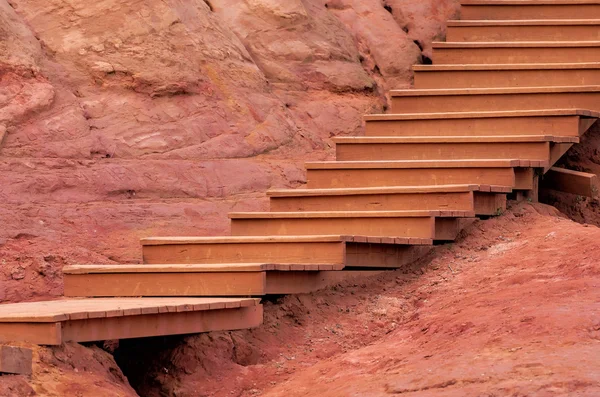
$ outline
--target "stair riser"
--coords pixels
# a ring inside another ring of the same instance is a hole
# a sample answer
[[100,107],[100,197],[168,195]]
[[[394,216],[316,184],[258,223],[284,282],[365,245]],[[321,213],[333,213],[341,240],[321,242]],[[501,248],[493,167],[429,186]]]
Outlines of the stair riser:
[[581,63],[600,62],[600,47],[575,47],[529,48],[507,48],[434,48],[433,53],[433,64],[510,64],[533,63]]
[[461,5],[461,20],[523,20],[556,19],[600,19],[600,5],[571,4],[573,5],[478,5]]
[[472,71],[439,71],[431,72],[415,71],[414,80],[414,87],[418,89],[470,88],[533,87],[556,86],[600,85],[600,69],[593,69],[589,70],[581,69],[570,70],[566,69],[554,69],[552,70],[494,70]]
[[435,235],[435,217],[413,217],[379,218],[309,218],[295,219],[289,218],[285,219],[231,219],[231,234],[235,236],[303,235],[314,235],[317,230],[319,234],[330,235],[359,235],[379,237],[404,237],[427,238],[433,239]]
[[579,136],[579,116],[551,116],[546,117],[510,117],[462,119],[416,120],[388,121],[366,121],[366,136],[396,136],[400,137],[411,136],[471,136],[476,135],[483,136],[506,135],[540,135]]
[[336,144],[336,158],[340,161],[414,160],[449,160],[472,159],[509,159],[538,160],[549,161],[550,144],[547,142],[503,143],[423,143],[419,144],[399,143],[378,143],[374,144],[368,143]]
[[188,263],[201,264],[234,263],[269,263],[292,264],[343,264],[345,256],[345,244],[341,242],[309,242],[305,243],[277,243],[219,244],[185,244],[163,245],[147,245],[142,248],[144,264],[184,264]]
[[264,295],[266,291],[266,281],[265,272],[214,272],[209,273],[162,273],[90,274],[64,274],[64,295],[71,297],[104,297],[167,296],[257,296]]
[[546,26],[448,26],[446,42],[498,42],[521,41],[600,41],[600,28],[598,25],[578,26],[569,26],[550,25]]
[[587,92],[583,93],[562,93],[510,94],[494,95],[490,94],[478,95],[446,95],[414,96],[392,97],[392,113],[430,113],[432,108],[439,112],[461,112],[494,111],[532,110],[555,109],[585,109],[595,111],[600,110],[600,92]]
[[453,192],[451,193],[427,193],[405,194],[379,194],[357,195],[301,197],[279,197],[270,199],[270,210],[277,212],[322,211],[384,211],[407,210],[433,210],[472,211],[474,207],[473,192]]
[[307,174],[307,188],[339,188],[372,187],[413,186],[425,186],[451,184],[487,184],[492,185],[515,186],[515,171],[511,168],[442,168],[438,169],[343,169],[339,170],[333,169],[308,169]]

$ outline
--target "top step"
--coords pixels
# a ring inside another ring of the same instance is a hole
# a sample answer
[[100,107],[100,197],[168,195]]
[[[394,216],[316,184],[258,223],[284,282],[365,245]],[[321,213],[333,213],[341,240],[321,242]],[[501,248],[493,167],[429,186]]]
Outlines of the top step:
[[480,0],[461,0],[461,20],[516,20],[539,19],[577,19],[582,17],[593,19],[600,19],[600,1],[594,0],[518,0],[514,1],[508,0],[495,0],[490,1]]

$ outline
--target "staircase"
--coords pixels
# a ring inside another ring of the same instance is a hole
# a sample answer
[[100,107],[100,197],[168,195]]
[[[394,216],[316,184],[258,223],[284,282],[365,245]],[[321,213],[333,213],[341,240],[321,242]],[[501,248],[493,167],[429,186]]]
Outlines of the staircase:
[[257,327],[262,321],[261,295],[309,293],[356,271],[401,268],[427,253],[433,243],[453,241],[464,225],[477,216],[494,216],[505,210],[507,196],[536,199],[539,180],[600,116],[600,2],[585,0],[463,0],[462,20],[448,22],[447,43],[434,43],[433,65],[415,67],[414,89],[391,91],[391,114],[366,116],[365,136],[335,138],[337,160],[306,163],[308,185],[305,189],[268,191],[271,212],[231,213],[231,237],[158,237],[142,239],[143,265],[81,265],[64,267],[64,289],[66,300],[0,305],[0,342],[18,341],[52,345],[68,341],[88,341],[202,332]]

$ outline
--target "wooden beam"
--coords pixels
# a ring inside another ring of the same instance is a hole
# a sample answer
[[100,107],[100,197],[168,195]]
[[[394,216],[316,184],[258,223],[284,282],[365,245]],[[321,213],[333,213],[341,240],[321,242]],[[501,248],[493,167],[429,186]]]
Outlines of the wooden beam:
[[597,194],[597,176],[594,174],[575,171],[554,167],[552,167],[544,176],[542,182],[542,187],[544,188],[556,190],[587,197],[595,197]]
[[150,314],[120,317],[113,317],[68,321],[63,324],[63,337],[65,341],[83,342],[113,339],[122,339],[168,335],[187,334],[238,329],[253,328],[262,324],[263,306],[261,305],[232,309],[213,310]]
[[245,272],[226,271],[222,272],[213,272],[163,273],[117,272],[110,274],[64,274],[64,295],[71,297],[151,296],[259,296],[265,294],[265,273],[261,271],[253,272]]
[[0,373],[5,373],[27,375],[32,374],[32,350],[27,348],[11,346],[0,346]]

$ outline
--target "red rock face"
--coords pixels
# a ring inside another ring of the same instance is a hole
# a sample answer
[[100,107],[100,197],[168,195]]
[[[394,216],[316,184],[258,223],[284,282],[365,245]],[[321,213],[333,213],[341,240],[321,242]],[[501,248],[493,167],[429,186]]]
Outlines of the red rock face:
[[[417,3],[339,0],[264,0],[116,1],[1,0],[0,5],[0,239],[0,254],[4,261],[0,277],[9,285],[0,298],[4,302],[60,294],[60,271],[42,277],[35,267],[85,261],[108,262],[139,262],[138,238],[151,235],[204,235],[228,233],[227,211],[265,209],[264,191],[269,188],[301,186],[305,180],[303,161],[332,158],[331,136],[362,134],[362,114],[384,111],[387,89],[411,86],[411,65],[421,61],[421,49],[443,31],[443,23],[459,1]],[[60,261],[43,261],[47,256],[60,257]],[[11,276],[13,267],[19,269],[17,279]],[[23,258],[36,257],[32,266]]]

